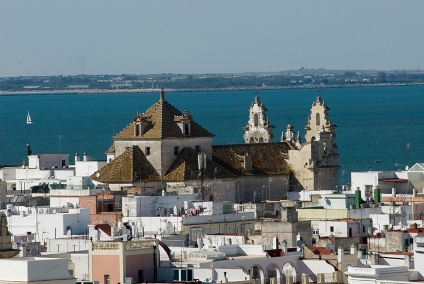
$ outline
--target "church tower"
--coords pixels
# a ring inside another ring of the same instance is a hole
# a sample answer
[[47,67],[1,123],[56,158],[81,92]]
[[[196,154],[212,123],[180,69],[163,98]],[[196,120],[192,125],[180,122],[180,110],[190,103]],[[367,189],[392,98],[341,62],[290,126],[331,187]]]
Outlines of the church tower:
[[7,222],[7,218],[5,214],[2,212],[0,212],[0,259],[12,258],[13,257],[17,255],[20,251],[19,249],[13,249],[12,247],[11,234],[8,230]]
[[322,100],[320,96],[318,96],[312,105],[311,110],[311,114],[308,119],[307,125],[303,127],[306,131],[305,138],[307,142],[313,141],[320,132],[324,131],[330,133],[335,138],[334,130],[337,126],[332,124],[328,117],[328,111],[330,110]]
[[298,150],[292,150],[290,157],[290,162],[299,190],[303,189],[308,190],[334,190],[338,183],[338,169],[340,168],[338,164],[338,148],[335,141],[336,136],[335,133],[336,125],[332,124],[328,117],[328,113],[329,109],[319,95],[311,106],[311,114],[308,118],[307,125],[303,127],[306,131],[305,137],[306,141]]
[[249,110],[249,117],[248,124],[242,129],[246,132],[243,137],[246,144],[263,143],[271,143],[273,138],[272,132],[275,127],[269,124],[268,118],[266,114],[267,109],[260,101],[258,96],[256,96],[254,101],[251,106]]

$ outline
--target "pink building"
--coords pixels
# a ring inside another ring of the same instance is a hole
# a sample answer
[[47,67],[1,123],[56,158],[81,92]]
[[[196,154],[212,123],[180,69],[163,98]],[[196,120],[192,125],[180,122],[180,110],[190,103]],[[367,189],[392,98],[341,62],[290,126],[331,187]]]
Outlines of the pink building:
[[114,241],[107,241],[91,242],[89,250],[89,272],[91,281],[99,281],[100,284],[123,283],[127,283],[128,278],[132,278],[131,283],[155,282],[157,278],[157,269],[160,259],[158,243],[154,238],[147,240],[138,240],[124,241],[120,240]]

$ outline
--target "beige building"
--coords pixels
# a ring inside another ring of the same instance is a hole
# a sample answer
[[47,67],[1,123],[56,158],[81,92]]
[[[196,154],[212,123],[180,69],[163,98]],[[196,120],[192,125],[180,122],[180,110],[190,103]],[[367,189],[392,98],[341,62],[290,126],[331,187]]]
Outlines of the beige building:
[[113,137],[113,144],[107,152],[108,164],[89,177],[93,180],[107,184],[111,190],[120,191],[128,187],[140,188],[140,193],[159,193],[163,191],[174,191],[180,193],[200,193],[203,200],[242,202],[286,199],[287,192],[293,190],[331,189],[337,185],[338,157],[334,131],[335,127],[328,118],[328,108],[319,96],[313,104],[306,128],[306,142],[301,145],[299,136],[294,140],[293,127],[289,125],[283,142],[267,143],[272,141],[272,128],[265,113],[266,109],[256,96],[250,110],[248,124],[245,128],[245,142],[250,144],[212,145],[214,135],[196,123],[187,111],[181,112],[166,101],[163,89],[160,94],[160,99],[144,113],[137,113],[129,125]]
[[335,140],[336,136],[334,132],[337,126],[333,124],[328,117],[328,113],[329,109],[319,95],[311,106],[311,114],[308,119],[307,125],[303,127],[306,131],[305,138],[307,140],[296,149],[289,151],[289,163],[293,173],[292,185],[300,184],[299,190],[315,190],[334,189],[338,184],[338,155],[338,149]]

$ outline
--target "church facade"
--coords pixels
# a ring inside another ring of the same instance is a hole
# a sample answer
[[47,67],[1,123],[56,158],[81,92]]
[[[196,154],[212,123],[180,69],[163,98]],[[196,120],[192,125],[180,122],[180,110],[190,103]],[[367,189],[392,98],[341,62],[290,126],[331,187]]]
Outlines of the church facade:
[[306,143],[300,143],[299,133],[296,138],[290,123],[279,142],[272,142],[274,126],[270,125],[266,114],[267,110],[257,96],[250,107],[248,123],[244,128],[244,144],[216,145],[212,143],[214,135],[196,123],[188,111],[181,112],[166,101],[163,89],[158,101],[144,113],[137,113],[131,122],[121,131],[113,137],[113,145],[106,151],[108,163],[89,178],[105,184],[112,190],[134,189],[141,194],[156,194],[162,191],[183,193],[198,193],[200,199],[207,200],[241,202],[255,202],[285,199],[288,191],[299,190],[329,189],[329,186],[337,186],[338,157],[334,131],[336,127],[328,119],[328,108],[319,96],[312,106],[306,129]]

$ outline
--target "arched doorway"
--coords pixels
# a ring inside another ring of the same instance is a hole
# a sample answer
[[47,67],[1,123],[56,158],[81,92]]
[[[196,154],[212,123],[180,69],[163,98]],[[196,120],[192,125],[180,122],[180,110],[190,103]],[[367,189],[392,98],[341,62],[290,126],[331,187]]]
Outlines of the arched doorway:
[[255,265],[250,269],[250,273],[251,279],[260,279],[262,284],[264,284],[264,269],[259,265]]
[[292,278],[293,279],[293,283],[296,283],[297,281],[297,274],[295,265],[291,262],[286,262],[283,267],[282,269],[282,273],[281,277],[282,282],[280,283],[286,284],[288,278]]
[[268,265],[266,271],[265,282],[266,284],[270,284],[271,282],[271,278],[275,278],[276,280],[276,281],[272,283],[279,284],[280,282],[281,277],[280,268],[274,263],[272,263]]

